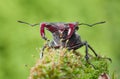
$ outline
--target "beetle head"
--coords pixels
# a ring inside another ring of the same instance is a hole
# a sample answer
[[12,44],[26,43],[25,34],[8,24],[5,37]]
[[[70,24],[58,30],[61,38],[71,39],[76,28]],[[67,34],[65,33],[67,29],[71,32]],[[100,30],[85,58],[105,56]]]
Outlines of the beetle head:
[[[58,32],[61,39],[64,35],[64,39],[69,39],[72,35],[76,29],[78,25],[78,23],[76,22],[74,23],[41,23],[40,26],[40,33],[43,39],[46,39],[44,29],[47,28],[47,30],[48,30],[53,33],[56,32]],[[66,34],[66,32],[67,32],[67,33]]]

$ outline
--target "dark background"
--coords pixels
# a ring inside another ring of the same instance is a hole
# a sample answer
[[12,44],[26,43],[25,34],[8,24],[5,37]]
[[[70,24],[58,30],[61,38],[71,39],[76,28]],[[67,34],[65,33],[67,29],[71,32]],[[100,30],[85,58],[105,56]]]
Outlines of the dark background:
[[[0,79],[24,79],[28,78],[29,74],[29,68],[34,65],[34,64],[39,56],[39,48],[41,48],[44,43],[44,40],[40,37],[39,32],[39,26],[33,27],[28,26],[23,24],[19,24],[16,20],[21,20],[26,21],[31,23],[50,22],[76,22],[93,23],[101,21],[105,21],[108,23],[101,25],[96,25],[98,26],[92,28],[85,26],[81,26],[78,32],[81,36],[83,40],[87,40],[89,43],[99,54],[104,56],[111,57],[113,61],[110,65],[110,73],[116,72],[116,74],[119,79],[120,75],[120,49],[120,41],[120,18],[119,20],[120,14],[120,0],[0,0]],[[79,49],[79,52],[80,50],[83,55],[84,53],[84,47],[83,49]],[[51,38],[48,31],[47,36],[47,37]],[[29,66],[27,69],[24,65],[26,64]]]

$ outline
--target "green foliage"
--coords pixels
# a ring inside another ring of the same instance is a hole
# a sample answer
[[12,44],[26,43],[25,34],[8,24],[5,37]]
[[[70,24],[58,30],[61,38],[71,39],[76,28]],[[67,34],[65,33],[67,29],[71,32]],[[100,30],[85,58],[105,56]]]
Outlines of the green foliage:
[[90,62],[95,66],[95,70],[92,65],[88,64],[85,59],[84,56],[83,56],[78,52],[72,51],[68,51],[64,48],[62,48],[57,50],[53,49],[46,49],[44,53],[44,57],[43,58],[38,60],[35,66],[31,68],[29,79],[96,79],[103,73],[107,73],[109,74],[108,66],[108,62],[107,59],[92,57],[91,55],[90,60]]

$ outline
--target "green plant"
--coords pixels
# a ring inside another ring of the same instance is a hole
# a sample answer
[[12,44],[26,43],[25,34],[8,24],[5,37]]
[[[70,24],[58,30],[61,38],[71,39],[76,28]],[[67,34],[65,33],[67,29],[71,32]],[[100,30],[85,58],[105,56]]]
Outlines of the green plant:
[[98,79],[99,75],[101,75],[101,73],[105,73],[109,74],[108,65],[108,61],[106,59],[98,58],[94,57],[90,55],[90,62],[94,65],[96,69],[95,69],[90,65],[86,62],[85,58],[78,52],[72,51],[68,51],[64,48],[56,49],[58,50],[46,48],[44,52],[44,56],[43,58],[38,60],[35,66],[31,68],[30,73],[29,79]]

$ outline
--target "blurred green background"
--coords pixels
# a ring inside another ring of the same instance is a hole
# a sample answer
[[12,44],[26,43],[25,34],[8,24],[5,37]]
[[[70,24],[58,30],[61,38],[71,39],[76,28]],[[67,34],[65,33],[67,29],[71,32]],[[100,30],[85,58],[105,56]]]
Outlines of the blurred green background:
[[[92,28],[85,26],[81,26],[79,30],[80,31],[78,31],[82,38],[82,40],[87,40],[92,47],[100,54],[109,57],[111,57],[113,61],[110,65],[110,73],[115,72],[119,79],[120,77],[120,47],[120,18],[119,20],[120,14],[120,0],[0,0],[0,79],[24,79],[28,78],[29,74],[29,69],[24,66],[26,64],[30,66],[30,67],[34,65],[36,59],[39,55],[38,51],[40,47],[42,47],[44,40],[40,37],[39,32],[39,26],[33,27],[27,26],[29,25],[21,24],[17,23],[17,20],[20,20],[32,23],[47,22],[76,22],[76,21],[80,22],[89,23],[93,23],[101,21],[105,21],[108,23],[101,25],[96,25],[98,26]],[[81,53],[84,53],[84,49],[83,49],[78,50],[83,52]],[[34,59],[32,55],[36,56]],[[50,37],[49,35],[46,36]]]

